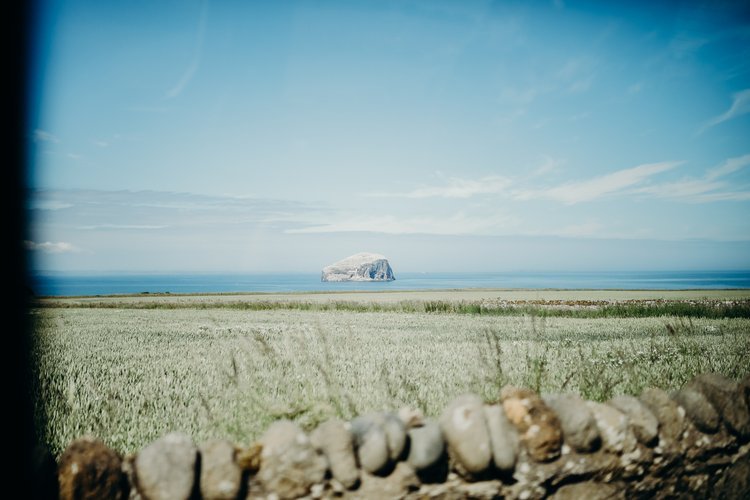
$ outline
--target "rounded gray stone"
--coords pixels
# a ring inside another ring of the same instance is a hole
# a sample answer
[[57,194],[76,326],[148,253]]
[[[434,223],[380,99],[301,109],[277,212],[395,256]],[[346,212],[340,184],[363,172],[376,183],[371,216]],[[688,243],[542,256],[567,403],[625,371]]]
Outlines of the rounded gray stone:
[[610,406],[600,403],[587,401],[587,405],[591,410],[596,421],[600,436],[602,440],[602,446],[604,450],[616,453],[629,452],[633,450],[637,444],[636,439],[629,427],[627,416],[619,410]]
[[516,429],[507,417],[501,405],[485,405],[484,410],[485,418],[490,437],[493,461],[496,468],[502,471],[511,471],[514,469],[519,450],[520,438]]
[[689,419],[692,421],[696,428],[705,433],[714,433],[718,431],[720,422],[720,418],[715,409],[703,394],[689,387],[684,387],[672,395],[673,399],[683,407]]
[[381,416],[375,414],[371,414],[355,418],[351,423],[351,431],[354,437],[356,452],[359,464],[363,470],[373,474],[383,470],[389,461],[388,439],[385,431],[380,424],[382,420]]
[[622,395],[612,399],[607,403],[623,412],[628,418],[631,427],[638,441],[646,445],[654,444],[657,439],[659,423],[656,417],[646,405],[636,398],[628,395]]
[[445,442],[439,425],[435,422],[431,421],[426,421],[424,426],[410,429],[408,433],[410,444],[407,461],[415,470],[420,471],[428,468],[435,464],[443,455],[445,450]]
[[729,431],[738,436],[744,438],[750,437],[750,409],[745,398],[744,389],[736,382],[718,373],[706,373],[698,376],[688,383],[687,386],[701,392],[709,401],[719,414],[725,423]]
[[573,449],[580,452],[592,452],[600,445],[600,436],[596,421],[592,412],[581,397],[575,394],[546,395],[543,400],[557,415],[561,425],[565,442]]
[[478,473],[487,469],[492,459],[492,455],[489,432],[484,415],[483,402],[477,395],[463,395],[452,401],[444,411],[440,419],[440,427],[451,451],[460,464],[470,473]]
[[324,478],[327,467],[325,458],[317,453],[307,435],[295,424],[288,420],[279,420],[270,425],[260,440],[262,446],[261,459],[261,465],[256,477],[267,491],[275,493],[280,498],[295,498],[306,495],[314,484],[320,483]]
[[334,479],[338,480],[345,488],[353,488],[359,481],[360,474],[356,461],[353,437],[349,429],[349,424],[337,419],[331,419],[319,425],[310,436],[314,445],[321,450],[328,460],[329,468]]
[[191,495],[194,487],[196,463],[198,451],[189,437],[181,433],[170,433],[147,446],[137,456],[134,463],[138,489],[143,496],[151,500],[188,499]]
[[659,431],[662,436],[669,441],[678,441],[682,439],[682,435],[685,429],[685,410],[676,403],[664,390],[656,388],[647,388],[641,395],[639,399],[649,408],[656,417],[659,423]]
[[401,419],[393,413],[386,412],[381,414],[381,426],[385,432],[389,453],[389,458],[393,461],[397,461],[401,456],[404,450],[406,443],[406,427]]
[[233,444],[226,440],[212,440],[201,444],[200,449],[201,458],[200,477],[200,491],[204,500],[231,500],[237,498],[241,486],[242,470],[235,460],[236,450]]

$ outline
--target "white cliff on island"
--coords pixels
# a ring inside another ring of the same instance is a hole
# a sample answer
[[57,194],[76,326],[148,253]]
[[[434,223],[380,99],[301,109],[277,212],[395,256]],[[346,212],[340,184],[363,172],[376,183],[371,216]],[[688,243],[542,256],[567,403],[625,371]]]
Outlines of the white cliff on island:
[[359,281],[390,281],[395,280],[392,270],[386,257],[380,254],[362,252],[351,256],[323,268],[321,277],[321,281],[326,282]]

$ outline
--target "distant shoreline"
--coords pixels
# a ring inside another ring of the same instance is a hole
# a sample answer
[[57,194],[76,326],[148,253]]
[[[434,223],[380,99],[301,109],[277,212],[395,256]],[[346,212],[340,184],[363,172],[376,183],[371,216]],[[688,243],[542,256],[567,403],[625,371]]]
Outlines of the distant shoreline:
[[746,292],[750,299],[750,288],[709,288],[658,289],[594,288],[589,289],[573,288],[493,288],[467,287],[465,288],[441,289],[432,289],[428,288],[418,289],[392,290],[357,290],[335,291],[317,290],[303,291],[283,291],[279,292],[259,291],[217,292],[147,292],[116,294],[70,295],[41,295],[34,298],[42,300],[47,299],[122,298],[167,297],[211,297],[272,296],[336,295],[359,294],[412,294],[428,292],[442,292],[446,293],[457,292],[546,292],[605,292],[666,293],[695,292],[705,293],[718,292]]
[[67,296],[57,296],[51,295],[34,297],[39,301],[111,301],[124,300],[129,302],[144,301],[194,300],[199,301],[237,301],[241,300],[260,301],[287,301],[291,299],[297,301],[311,300],[316,301],[359,301],[436,300],[466,301],[487,299],[516,301],[521,300],[592,300],[596,301],[659,300],[695,300],[699,299],[730,300],[750,300],[750,288],[698,289],[581,289],[549,288],[543,289],[521,288],[458,288],[452,289],[375,290],[290,291],[272,292],[215,292],[169,293],[154,292],[121,294],[102,294]]

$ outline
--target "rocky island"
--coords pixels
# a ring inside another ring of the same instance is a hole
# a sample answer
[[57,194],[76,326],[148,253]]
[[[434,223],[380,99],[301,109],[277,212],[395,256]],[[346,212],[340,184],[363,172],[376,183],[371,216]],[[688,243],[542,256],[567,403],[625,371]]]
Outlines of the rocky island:
[[351,256],[323,268],[321,277],[321,281],[326,282],[363,281],[391,281],[395,280],[392,270],[386,257],[380,254],[362,252]]

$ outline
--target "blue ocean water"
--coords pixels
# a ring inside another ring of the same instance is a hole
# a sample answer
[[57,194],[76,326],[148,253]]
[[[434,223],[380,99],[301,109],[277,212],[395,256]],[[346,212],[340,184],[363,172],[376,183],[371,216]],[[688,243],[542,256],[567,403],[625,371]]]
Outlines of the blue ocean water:
[[321,283],[319,273],[288,274],[284,273],[262,274],[98,274],[38,273],[32,276],[31,288],[36,296],[65,296],[154,293],[270,292],[412,290],[421,289],[503,288],[534,289],[610,289],[651,290],[750,288],[750,271],[646,271],[642,272],[509,272],[487,273],[398,273],[394,282],[361,282]]

